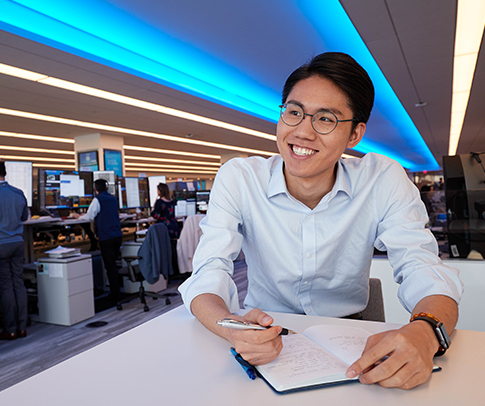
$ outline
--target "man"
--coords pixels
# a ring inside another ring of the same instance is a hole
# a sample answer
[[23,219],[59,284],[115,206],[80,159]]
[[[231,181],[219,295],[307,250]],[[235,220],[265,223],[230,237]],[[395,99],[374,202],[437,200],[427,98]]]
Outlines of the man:
[[107,182],[103,179],[99,179],[94,182],[97,194],[91,203],[85,215],[74,214],[74,217],[81,219],[90,221],[95,220],[96,230],[98,236],[100,249],[104,265],[106,269],[110,287],[110,299],[116,302],[120,300],[120,287],[118,271],[116,260],[119,253],[122,241],[122,234],[119,216],[117,199],[107,192]]
[[[456,271],[443,265],[437,255],[437,242],[424,226],[428,219],[417,190],[397,163],[383,156],[369,154],[361,159],[340,159],[345,149],[355,147],[363,137],[374,100],[373,85],[365,70],[346,54],[325,52],[291,74],[283,90],[283,104],[277,128],[277,146],[281,155],[266,159],[257,157],[231,160],[220,169],[212,190],[210,209],[201,224],[203,235],[193,261],[194,273],[180,288],[186,306],[209,329],[230,341],[247,362],[264,364],[277,357],[281,350],[280,325],[261,331],[246,331],[223,329],[215,321],[228,316],[270,327],[273,319],[261,310],[341,317],[359,317],[367,302],[369,272],[374,247],[387,251],[396,279],[400,284],[399,299],[412,314],[424,312],[439,320],[450,333],[456,324],[462,287]],[[420,318],[398,329],[370,337],[361,358],[347,369],[348,377],[359,376],[361,382],[408,389],[425,382],[431,374],[433,357],[440,347],[430,320]],[[253,309],[244,317],[233,316],[239,307],[236,286],[230,277],[233,271],[232,262],[242,248],[245,253],[249,284],[244,307]],[[389,356],[385,361],[375,366],[382,358]]]
[[22,191],[8,184],[5,180],[6,173],[5,162],[0,161],[0,295],[4,318],[4,329],[0,334],[0,340],[13,340],[19,337],[24,338],[27,334],[26,330],[28,317],[27,296],[23,278],[24,253],[23,230],[23,221],[27,220],[29,214],[26,199]]

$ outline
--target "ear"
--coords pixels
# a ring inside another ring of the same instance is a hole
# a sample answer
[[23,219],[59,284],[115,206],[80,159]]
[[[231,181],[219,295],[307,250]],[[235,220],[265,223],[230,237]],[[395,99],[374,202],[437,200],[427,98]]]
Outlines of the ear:
[[352,148],[356,146],[361,140],[366,130],[366,124],[362,122],[359,122],[353,131],[348,141],[347,148]]

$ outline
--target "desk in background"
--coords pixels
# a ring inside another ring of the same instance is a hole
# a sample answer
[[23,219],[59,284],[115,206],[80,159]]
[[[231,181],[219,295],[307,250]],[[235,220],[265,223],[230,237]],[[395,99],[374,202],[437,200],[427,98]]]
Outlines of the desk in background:
[[[24,234],[23,232],[24,241],[25,263],[28,264],[35,261],[34,246],[34,229],[43,230],[47,230],[53,227],[69,227],[89,223],[91,223],[91,221],[80,219],[62,219],[58,217],[42,216],[39,218],[26,220],[28,221],[23,222],[24,228]],[[122,226],[133,223],[137,224],[148,223],[156,220],[148,218],[137,220],[135,214],[120,213],[119,217]],[[84,230],[83,235],[84,237]]]
[[[277,395],[259,378],[254,381],[249,380],[243,370],[235,361],[229,350],[231,344],[207,330],[181,306],[169,312],[1,392],[0,404],[20,406],[39,404],[54,406],[104,406],[108,405],[127,406],[143,403],[175,405],[220,406],[317,405],[325,404],[369,406],[383,405],[404,406],[430,406],[483,405],[484,399],[482,385],[485,361],[485,352],[483,348],[485,333],[459,330],[452,335],[453,345],[444,357],[436,359],[436,364],[444,369],[434,374],[428,382],[410,391],[382,388],[376,385],[369,386],[356,383],[285,395]],[[311,325],[321,323],[330,323],[360,326],[374,332],[397,326],[389,324],[276,313],[272,313],[276,323],[300,332]]]

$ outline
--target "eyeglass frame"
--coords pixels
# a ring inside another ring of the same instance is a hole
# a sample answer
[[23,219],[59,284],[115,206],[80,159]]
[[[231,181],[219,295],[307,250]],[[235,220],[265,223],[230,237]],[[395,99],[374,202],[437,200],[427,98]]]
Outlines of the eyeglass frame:
[[[288,102],[278,106],[280,109],[280,117],[284,124],[293,127],[297,126],[308,116],[312,117],[311,124],[313,129],[318,133],[323,135],[327,135],[333,132],[337,127],[338,123],[343,122],[358,122],[356,118],[350,119],[339,120],[336,115],[332,112],[328,110],[323,109],[316,112],[317,113],[311,114],[305,113],[304,109],[298,104],[292,102]],[[322,111],[327,112],[331,114],[335,117],[336,122],[334,127],[331,131],[323,133],[315,129],[314,124],[314,116]],[[296,106],[300,107],[303,113],[301,120],[296,124],[287,124],[283,118],[283,108],[287,106],[288,104],[292,104]]]

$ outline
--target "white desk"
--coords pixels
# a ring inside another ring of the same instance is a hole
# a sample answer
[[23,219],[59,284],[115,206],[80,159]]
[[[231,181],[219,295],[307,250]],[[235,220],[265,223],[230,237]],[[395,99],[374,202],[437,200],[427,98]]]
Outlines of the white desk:
[[[436,364],[443,367],[442,371],[435,373],[427,383],[410,391],[395,389],[385,389],[375,385],[368,386],[356,383],[285,395],[277,395],[259,378],[254,381],[249,380],[243,370],[230,354],[228,342],[210,333],[182,307],[167,313],[1,392],[0,404],[20,406],[34,405],[65,406],[104,406],[109,405],[130,406],[142,403],[160,405],[228,406],[309,405],[352,405],[365,406],[388,405],[399,406],[462,405],[471,406],[484,404],[484,391],[482,383],[485,370],[485,351],[483,347],[485,333],[459,330],[452,335],[453,344],[446,356],[436,360]],[[378,323],[272,313],[277,323],[300,332],[311,324],[322,323],[355,324],[376,332],[393,325]]]

